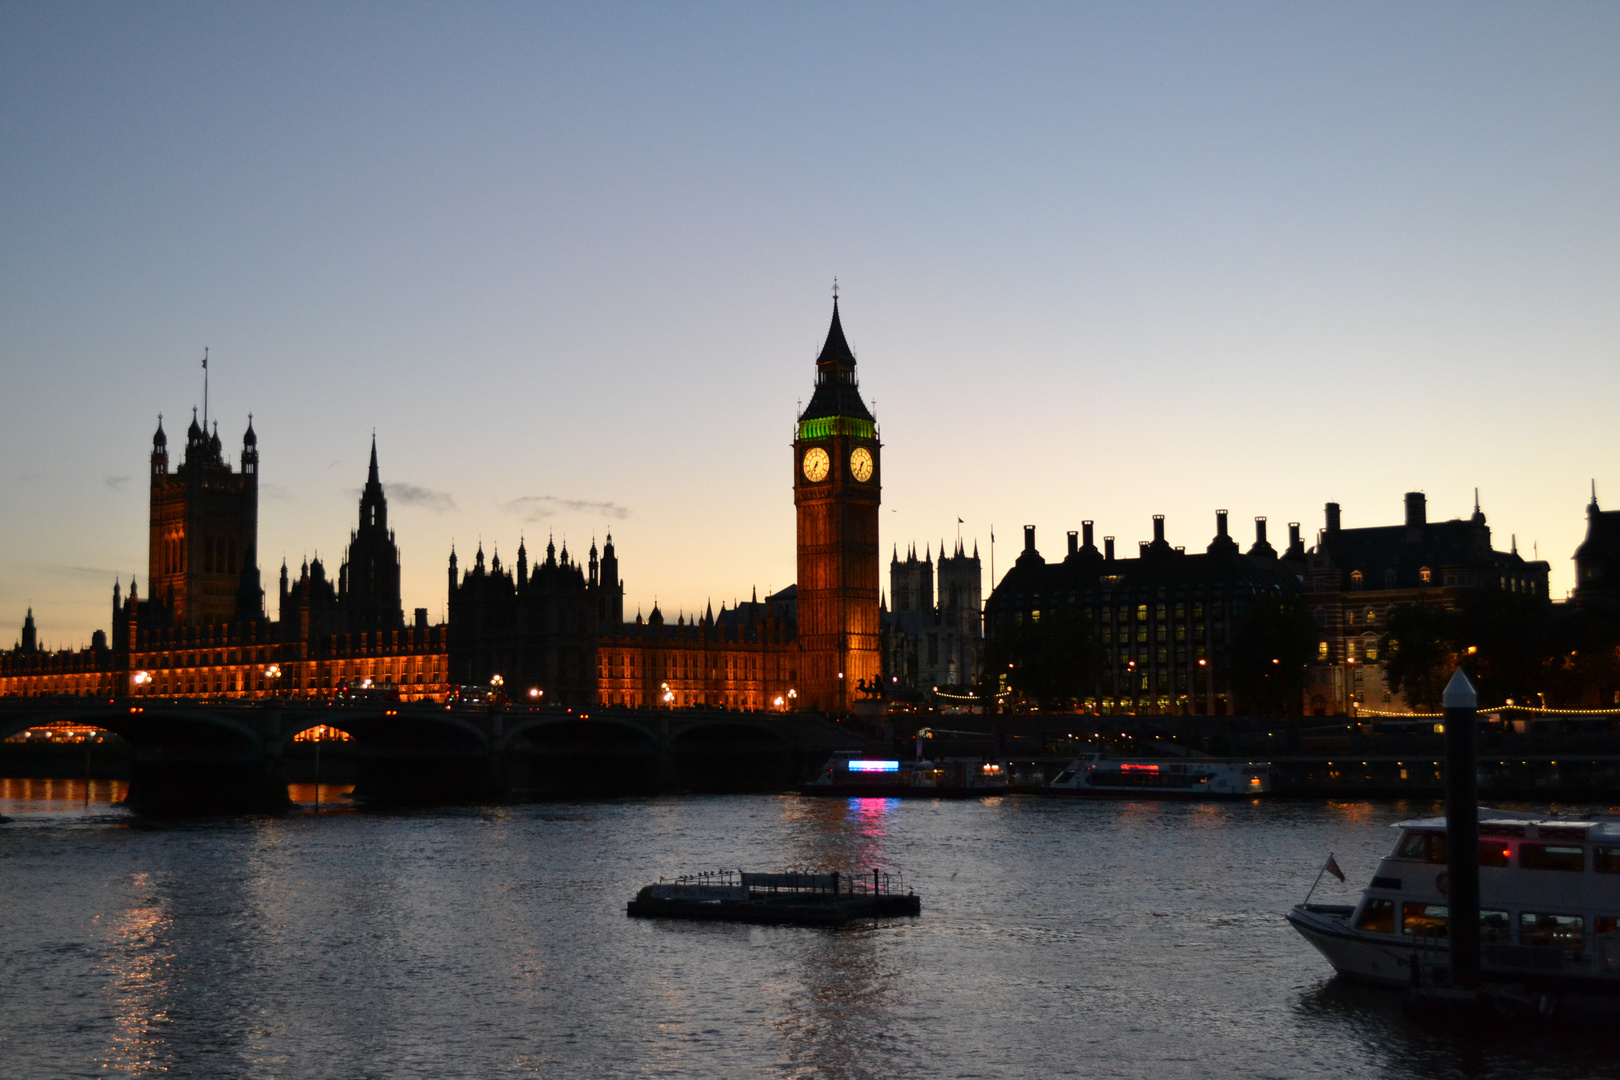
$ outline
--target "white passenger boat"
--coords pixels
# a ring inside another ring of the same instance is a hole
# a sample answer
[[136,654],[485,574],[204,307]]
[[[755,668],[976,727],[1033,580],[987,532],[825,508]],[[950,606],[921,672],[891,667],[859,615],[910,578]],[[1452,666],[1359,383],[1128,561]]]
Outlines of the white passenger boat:
[[1248,798],[1268,793],[1270,789],[1269,768],[1265,764],[1217,761],[1204,759],[1152,760],[1115,759],[1096,752],[1071,761],[1043,791],[1054,796],[1096,796],[1207,799]]
[[974,797],[1007,793],[1007,770],[999,763],[977,758],[947,758],[935,760],[908,761],[899,759],[875,759],[844,752],[834,754],[814,781],[799,787],[800,794],[842,797]]
[[[1479,826],[1481,979],[1486,985],[1521,988],[1549,1015],[1562,1003],[1620,1005],[1620,817],[1570,819],[1481,808]],[[1442,817],[1401,822],[1393,851],[1383,859],[1357,905],[1300,904],[1288,913],[1289,922],[1344,976],[1357,981],[1394,986],[1444,985],[1449,978],[1446,820]]]

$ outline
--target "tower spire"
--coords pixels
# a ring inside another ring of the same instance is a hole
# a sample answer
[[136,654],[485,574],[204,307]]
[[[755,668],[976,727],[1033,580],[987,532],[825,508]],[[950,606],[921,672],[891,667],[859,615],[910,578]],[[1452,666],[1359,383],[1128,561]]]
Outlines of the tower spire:
[[204,374],[205,387],[202,414],[202,426],[205,433],[206,433],[208,425],[208,347],[205,346],[204,356],[202,360],[202,367]]

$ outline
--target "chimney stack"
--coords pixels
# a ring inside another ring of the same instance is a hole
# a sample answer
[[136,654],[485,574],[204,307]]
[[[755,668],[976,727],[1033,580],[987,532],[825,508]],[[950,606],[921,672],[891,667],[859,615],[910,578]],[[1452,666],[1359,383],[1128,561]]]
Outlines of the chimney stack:
[[1340,529],[1340,504],[1333,502],[1328,502],[1325,507],[1326,515],[1326,531],[1329,535],[1336,534]]
[[1267,519],[1264,515],[1255,517],[1256,541],[1256,546],[1263,546],[1267,544]]
[[1089,549],[1094,548],[1093,527],[1093,521],[1086,520],[1082,522],[1083,532],[1083,546]]
[[1291,550],[1300,548],[1302,544],[1300,530],[1302,525],[1298,522],[1288,522],[1289,532],[1289,546]]
[[1228,510],[1221,509],[1216,511],[1217,521],[1217,538],[1228,538]]
[[1154,545],[1161,545],[1165,543],[1164,526],[1164,514],[1153,515]]
[[1408,492],[1405,496],[1406,527],[1423,527],[1426,523],[1426,496],[1421,492]]
[[1024,551],[1027,553],[1035,553],[1035,536],[1036,526],[1027,524],[1024,528]]
[[1071,557],[1076,555],[1078,551],[1078,533],[1072,530],[1067,533],[1068,548],[1066,553]]
[[1105,547],[1105,558],[1107,562],[1113,562],[1115,558],[1114,546],[1115,538],[1111,536],[1104,537]]

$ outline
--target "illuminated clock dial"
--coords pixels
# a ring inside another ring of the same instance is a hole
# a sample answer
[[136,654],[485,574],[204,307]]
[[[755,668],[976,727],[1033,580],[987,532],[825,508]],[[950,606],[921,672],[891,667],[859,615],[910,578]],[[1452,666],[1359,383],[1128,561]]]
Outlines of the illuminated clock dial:
[[865,447],[855,449],[851,455],[850,461],[851,471],[855,479],[860,482],[867,482],[873,474],[874,466],[872,456]]
[[810,482],[819,482],[827,477],[830,467],[830,460],[826,450],[819,447],[813,447],[804,454],[802,466],[804,474]]

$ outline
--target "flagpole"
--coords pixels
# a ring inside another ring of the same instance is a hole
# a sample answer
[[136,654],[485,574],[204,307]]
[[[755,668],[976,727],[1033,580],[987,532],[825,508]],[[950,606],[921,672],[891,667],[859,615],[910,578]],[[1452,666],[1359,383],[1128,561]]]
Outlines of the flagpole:
[[1302,906],[1308,905],[1309,901],[1321,879],[1327,871],[1328,866],[1334,861],[1334,853],[1330,852],[1329,860],[1324,863],[1301,905]]

